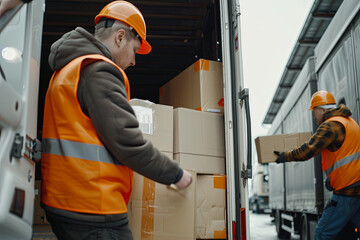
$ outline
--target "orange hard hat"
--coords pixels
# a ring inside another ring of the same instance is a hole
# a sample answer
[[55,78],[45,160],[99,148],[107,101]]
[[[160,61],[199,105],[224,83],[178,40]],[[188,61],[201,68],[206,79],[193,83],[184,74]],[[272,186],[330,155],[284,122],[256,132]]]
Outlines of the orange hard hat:
[[95,24],[97,24],[101,18],[108,18],[118,20],[127,24],[134,29],[141,39],[141,43],[140,50],[136,53],[141,54],[147,54],[151,51],[152,47],[150,45],[146,40],[146,25],[143,16],[139,10],[132,4],[128,2],[124,1],[113,1],[105,6],[95,18]]
[[312,96],[310,109],[309,107],[309,111],[310,110],[314,109],[315,107],[323,105],[336,104],[336,102],[332,94],[327,91],[317,91],[319,92],[315,92]]

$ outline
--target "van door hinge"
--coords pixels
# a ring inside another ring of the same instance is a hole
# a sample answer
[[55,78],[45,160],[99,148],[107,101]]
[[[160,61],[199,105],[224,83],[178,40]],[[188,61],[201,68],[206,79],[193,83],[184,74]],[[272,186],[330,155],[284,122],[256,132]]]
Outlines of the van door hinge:
[[18,132],[15,136],[12,147],[10,157],[10,161],[12,161],[12,158],[20,158],[21,156],[21,152],[23,144],[23,136],[21,136]]
[[237,21],[241,14],[240,9],[240,4],[236,3],[235,4],[235,8],[233,14],[233,24],[234,28],[237,28],[237,25],[238,21]]
[[238,91],[238,97],[240,101],[240,105],[241,109],[243,106],[243,102],[246,100],[244,99],[249,97],[249,89],[247,88],[242,89],[239,93]]
[[27,134],[26,139],[25,146],[25,150],[24,157],[29,160],[31,160],[35,162],[38,162],[41,158],[41,141],[36,138],[34,139],[30,138]]
[[252,178],[252,170],[250,169],[245,169],[245,166],[243,166],[243,170],[241,172],[241,178],[247,179]]

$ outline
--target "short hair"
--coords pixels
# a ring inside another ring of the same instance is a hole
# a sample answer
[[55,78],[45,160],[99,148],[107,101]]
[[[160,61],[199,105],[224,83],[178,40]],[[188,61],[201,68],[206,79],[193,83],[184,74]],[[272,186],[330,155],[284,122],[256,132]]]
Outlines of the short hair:
[[[108,38],[112,34],[117,31],[121,29],[125,30],[126,34],[126,38],[129,40],[131,39],[135,39],[136,37],[135,33],[132,31],[131,30],[129,25],[123,22],[116,20],[112,21],[109,25],[111,26],[105,26],[108,24],[104,24],[103,21],[100,20],[98,24],[95,25],[95,32],[94,34],[95,38],[101,41],[102,41]],[[106,21],[107,21],[107,19],[103,19]]]

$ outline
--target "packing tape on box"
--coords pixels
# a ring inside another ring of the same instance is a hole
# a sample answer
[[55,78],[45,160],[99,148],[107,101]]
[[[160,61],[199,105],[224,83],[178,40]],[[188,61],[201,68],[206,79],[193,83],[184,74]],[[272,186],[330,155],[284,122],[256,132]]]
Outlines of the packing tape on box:
[[[213,187],[218,189],[222,189],[226,190],[226,176],[222,175],[216,176],[216,174],[213,178]],[[220,231],[218,230],[214,230],[214,238],[217,239],[226,239],[227,237],[227,230],[225,227],[224,229]]]
[[221,98],[218,102],[218,106],[223,107],[224,107],[224,98]]
[[215,229],[214,234],[214,238],[217,239],[227,239],[227,233],[226,228],[221,231],[216,231]]
[[155,116],[153,108],[154,103],[151,102],[146,100],[135,99],[131,99],[130,102],[135,113],[137,119],[139,123],[139,127],[142,133],[150,135],[153,135],[156,127],[154,123],[156,122]]
[[[153,238],[154,224],[154,213],[155,191],[155,182],[145,177],[143,179],[143,187],[142,202],[142,206],[141,227],[141,239],[144,240],[152,240]],[[144,202],[149,203],[153,203],[151,204],[145,204],[147,206],[144,206]]]
[[196,72],[200,70],[210,71],[209,70],[209,60],[199,59],[198,61],[194,63],[194,72]]
[[226,177],[222,175],[217,176],[216,174],[213,178],[213,185],[214,183],[213,187],[219,189],[226,189]]

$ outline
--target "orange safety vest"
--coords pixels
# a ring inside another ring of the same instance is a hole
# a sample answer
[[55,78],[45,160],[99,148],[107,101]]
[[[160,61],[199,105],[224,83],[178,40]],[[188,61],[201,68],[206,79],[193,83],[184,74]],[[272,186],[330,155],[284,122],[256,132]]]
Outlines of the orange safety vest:
[[127,205],[132,189],[132,180],[133,174],[132,170],[115,160],[107,150],[100,140],[89,117],[83,113],[77,98],[77,89],[82,68],[91,63],[98,61],[105,61],[117,67],[122,74],[128,99],[130,98],[129,82],[124,71],[107,58],[97,54],[78,57],[59,70],[55,71],[50,81],[45,101],[43,128],[43,150],[41,168],[42,176],[41,201],[48,206],[65,210],[83,213],[100,214],[119,214],[127,212]]
[[341,147],[336,152],[332,152],[327,149],[322,151],[322,168],[325,173],[330,179],[330,183],[332,187],[336,190],[342,189],[349,186],[354,186],[360,183],[360,132],[358,124],[351,118],[349,116],[348,118],[339,116],[331,117],[325,121],[336,121],[341,123],[345,128],[346,133],[344,141]]

